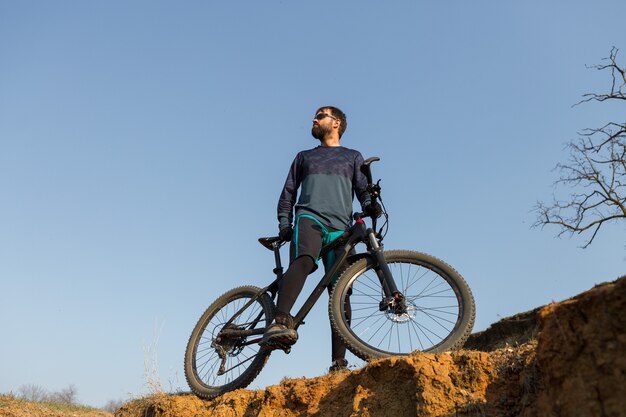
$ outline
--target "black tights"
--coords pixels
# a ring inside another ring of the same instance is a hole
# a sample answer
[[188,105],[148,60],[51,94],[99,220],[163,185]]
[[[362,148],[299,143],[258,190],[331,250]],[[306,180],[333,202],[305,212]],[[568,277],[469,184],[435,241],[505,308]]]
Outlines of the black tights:
[[300,256],[292,262],[283,277],[280,284],[277,307],[277,312],[289,314],[298,297],[304,286],[307,276],[315,269],[315,264],[312,258],[308,256]]
[[[331,341],[332,357],[332,361],[340,359],[345,359],[346,351],[347,348],[341,339],[334,330],[331,330],[332,334]],[[345,314],[348,324],[352,323],[351,322],[351,310],[350,295],[352,294],[352,290],[350,288],[344,300],[344,310]],[[332,287],[329,286],[328,288],[329,296],[332,291]]]
[[[301,256],[294,260],[291,264],[281,280],[277,305],[277,312],[285,314],[289,314],[304,286],[307,277],[315,268],[315,264],[312,258],[308,256]],[[346,347],[338,335],[332,330],[332,360],[345,359]],[[344,310],[349,324],[351,319],[350,291],[346,296],[344,303]],[[329,295],[333,287],[328,287]]]

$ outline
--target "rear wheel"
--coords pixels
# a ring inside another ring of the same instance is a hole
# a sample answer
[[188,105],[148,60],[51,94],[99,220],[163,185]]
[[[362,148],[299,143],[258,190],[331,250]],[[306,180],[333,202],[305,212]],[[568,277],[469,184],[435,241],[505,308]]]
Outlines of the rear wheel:
[[[350,265],[342,274],[331,294],[329,312],[332,325],[351,351],[364,360],[399,355],[407,355],[415,351],[436,353],[460,348],[471,332],[474,323],[475,309],[472,293],[462,276],[446,263],[432,256],[418,252],[397,250],[383,253],[399,291],[404,295],[404,302],[399,304],[392,300],[386,300],[371,259],[363,258]],[[344,300],[351,290],[351,314],[347,311]]]
[[[270,297],[264,292],[234,319],[231,318],[262,290],[253,286],[237,287],[225,293],[209,306],[197,323],[189,339],[185,355],[185,375],[188,383],[193,392],[200,397],[210,399],[236,389],[243,388],[250,384],[263,368],[271,352],[259,346],[262,330],[271,323],[274,313],[274,306]],[[255,331],[260,334],[244,336],[228,334],[229,331]]]

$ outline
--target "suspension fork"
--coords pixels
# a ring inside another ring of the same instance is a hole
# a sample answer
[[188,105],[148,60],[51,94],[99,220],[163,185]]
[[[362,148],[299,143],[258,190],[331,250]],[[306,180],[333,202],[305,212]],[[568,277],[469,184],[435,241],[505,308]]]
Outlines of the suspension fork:
[[383,248],[379,243],[375,233],[372,229],[368,229],[367,233],[368,235],[368,245],[373,258],[375,261],[375,270],[382,286],[386,297],[394,297],[395,295],[400,293],[396,285],[391,272],[384,257]]

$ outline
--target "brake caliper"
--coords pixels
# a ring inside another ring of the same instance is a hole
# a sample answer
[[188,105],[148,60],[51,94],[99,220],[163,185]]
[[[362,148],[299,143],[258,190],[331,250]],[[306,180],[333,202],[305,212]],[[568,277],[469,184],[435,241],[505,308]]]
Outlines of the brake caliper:
[[405,297],[400,293],[396,293],[392,296],[383,298],[379,305],[379,311],[387,311],[397,315],[401,315],[406,313],[407,311],[405,300]]

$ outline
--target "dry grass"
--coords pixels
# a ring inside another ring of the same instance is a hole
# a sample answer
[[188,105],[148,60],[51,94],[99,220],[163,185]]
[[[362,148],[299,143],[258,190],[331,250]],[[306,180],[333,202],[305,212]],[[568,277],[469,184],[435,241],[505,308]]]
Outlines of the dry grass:
[[165,391],[161,382],[158,363],[158,345],[160,333],[162,326],[159,329],[155,323],[155,329],[152,342],[149,346],[144,346],[144,371],[146,382],[145,384],[151,395],[163,394]]

